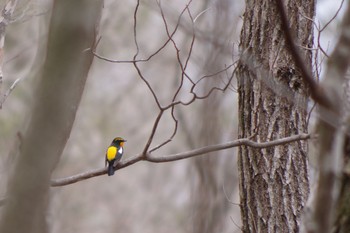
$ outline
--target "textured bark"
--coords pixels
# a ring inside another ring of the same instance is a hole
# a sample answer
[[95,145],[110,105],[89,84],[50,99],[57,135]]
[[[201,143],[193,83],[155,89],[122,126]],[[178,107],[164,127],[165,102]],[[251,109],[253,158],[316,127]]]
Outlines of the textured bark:
[[[307,90],[296,67],[288,51],[281,28],[279,17],[274,0],[247,0],[241,36],[240,48],[242,55],[238,72],[239,112],[239,137],[243,138],[252,136],[256,141],[261,142],[297,134],[307,132],[306,119]],[[307,149],[307,142],[300,141],[286,145],[263,149],[253,149],[244,146],[240,148],[238,161],[240,181],[241,214],[243,226],[243,232],[298,232],[300,227],[300,217],[309,192]],[[312,23],[303,16],[314,18],[314,1],[290,0],[284,1],[288,16],[291,30],[296,39],[296,44],[308,48],[312,48]],[[300,50],[301,55],[305,57],[305,62],[311,70],[312,53],[308,50]]]
[[95,26],[99,23],[99,19],[102,8],[102,1],[94,0],[55,0],[53,8],[48,39],[46,59],[44,63],[34,98],[34,104],[28,128],[24,135],[18,158],[14,167],[14,171],[9,180],[6,203],[3,210],[0,223],[0,232],[15,233],[13,232],[42,233],[49,232],[46,221],[51,173],[57,163],[69,137],[85,84],[86,79],[93,59],[93,55],[83,51],[93,45],[95,38]]

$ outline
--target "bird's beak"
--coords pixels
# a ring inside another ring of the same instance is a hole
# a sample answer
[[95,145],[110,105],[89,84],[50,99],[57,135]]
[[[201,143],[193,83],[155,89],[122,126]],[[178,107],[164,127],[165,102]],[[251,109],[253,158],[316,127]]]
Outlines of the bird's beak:
[[123,140],[123,142],[127,142],[127,140]]

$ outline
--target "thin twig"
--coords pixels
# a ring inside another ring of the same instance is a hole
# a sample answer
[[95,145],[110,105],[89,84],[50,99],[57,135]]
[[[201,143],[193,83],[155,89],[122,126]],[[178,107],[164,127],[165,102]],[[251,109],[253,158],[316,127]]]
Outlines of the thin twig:
[[232,216],[230,216],[230,218],[233,224],[237,227],[240,232],[243,232],[242,228],[235,222]]
[[9,96],[16,86],[21,80],[21,78],[17,78],[19,79],[16,79],[10,87],[3,96],[0,101],[0,109],[2,109],[2,107],[8,96]]
[[136,59],[139,53],[139,47],[137,39],[137,15],[140,3],[140,0],[138,0],[135,8],[134,15],[134,24],[133,28],[134,32],[134,43],[136,47],[136,52],[133,58],[133,64],[139,75],[139,76],[142,80],[147,86],[151,93],[154,99],[157,104],[158,108],[161,110],[162,108],[158,99],[158,98],[150,84],[147,80],[143,75],[141,71],[136,62],[137,59]]
[[[192,39],[187,58],[184,67],[183,67],[179,57],[179,50],[176,45],[176,44],[169,33],[168,25],[163,12],[160,1],[157,1],[158,6],[160,9],[165,29],[170,40],[172,41],[177,52],[177,55],[178,61],[180,65],[182,73],[179,86],[178,87],[173,96],[172,101],[173,102],[175,101],[183,86],[184,82],[184,76],[186,75],[185,71],[187,68],[192,52],[195,40],[195,37],[194,26],[192,23]],[[150,150],[150,153],[156,150],[172,141],[172,140],[176,134],[178,129],[178,120],[175,115],[175,106],[177,105],[171,105],[171,116],[175,123],[174,127],[173,132],[170,137],[155,147]],[[178,19],[178,21],[176,25],[176,29],[180,24],[180,20],[182,16],[186,9],[192,21],[193,19],[189,9],[189,5],[191,4],[192,0],[191,0],[186,6],[181,13]],[[191,79],[189,79],[192,83],[192,85],[194,85]]]
[[342,0],[340,5],[336,12],[333,16],[320,30],[320,32],[321,32],[326,29],[333,20],[337,17],[339,13],[342,8],[344,1],[345,0]]
[[[113,63],[133,63],[146,62],[150,60],[155,56],[161,52],[167,45],[171,40],[171,39],[174,35],[178,29],[179,24],[178,23],[168,39],[154,52],[150,54],[147,58],[140,59],[126,60],[117,60],[105,57],[101,55],[100,55],[96,52],[96,48],[92,49],[92,54],[93,52],[94,56],[101,60],[102,60]],[[179,17],[178,21],[180,21],[181,18],[183,14],[183,12],[182,12]],[[136,47],[138,48],[138,44]]]
[[227,201],[231,204],[239,207],[242,206],[238,203],[236,203],[231,200],[230,199],[228,196],[224,185],[222,186],[223,190],[223,191]]
[[192,21],[194,22],[192,23],[195,23],[199,17],[205,13],[213,7],[208,7],[208,8],[199,13]]
[[[153,140],[153,138],[155,134],[159,124],[161,118],[164,112],[164,110],[160,110],[160,111],[153,125],[152,131],[150,136],[149,137],[149,138],[144,148],[143,153],[142,153],[144,157],[147,157],[147,152]],[[152,151],[154,150],[153,148]]]

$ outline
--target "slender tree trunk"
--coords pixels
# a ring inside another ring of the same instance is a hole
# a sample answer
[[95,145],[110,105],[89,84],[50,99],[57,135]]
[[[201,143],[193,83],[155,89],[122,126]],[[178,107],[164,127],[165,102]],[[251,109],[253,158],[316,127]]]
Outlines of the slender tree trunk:
[[45,233],[49,231],[46,221],[51,174],[57,163],[69,137],[85,84],[86,79],[94,56],[84,50],[93,46],[96,34],[95,28],[98,24],[102,5],[102,1],[96,0],[56,0],[54,2],[48,38],[46,59],[42,69],[34,100],[31,117],[28,128],[24,135],[19,155],[9,181],[6,203],[4,207],[0,222],[0,232],[7,233],[35,233]]
[[[193,192],[195,195],[193,201],[193,209],[194,213],[193,220],[193,233],[202,233],[223,232],[225,220],[226,220],[225,216],[230,206],[222,190],[225,180],[232,179],[232,175],[229,171],[233,169],[230,165],[231,161],[228,161],[228,158],[215,156],[214,154],[218,154],[220,152],[214,152],[202,157],[194,158],[190,169],[196,172],[196,179]],[[220,124],[214,120],[221,117],[219,109],[220,107],[219,95],[215,93],[201,102],[200,128],[198,126],[200,133],[197,135],[201,135],[197,140],[199,145],[207,145],[216,141],[220,141]],[[212,89],[212,84],[219,81],[219,79],[210,80],[206,80],[206,86]],[[208,65],[210,67],[214,64]]]
[[[338,120],[332,119],[332,124],[319,120],[317,126],[317,132],[320,138],[319,142],[318,165],[319,167],[317,189],[312,191],[315,193],[312,207],[311,208],[313,217],[307,227],[307,232],[314,233],[312,232],[322,233],[326,232],[339,233],[345,233],[350,232],[350,175],[350,137],[344,132],[349,132],[350,106],[350,80],[343,75],[339,75],[345,80],[343,86],[341,82],[334,82],[340,85],[334,90],[340,90],[344,88],[343,96],[333,96],[338,99],[342,98],[342,104],[338,104],[341,112]],[[343,30],[346,29],[343,19]],[[348,31],[350,25],[348,20]],[[332,57],[336,51],[338,48],[333,52]],[[347,12],[349,12],[350,8],[348,7]],[[328,70],[330,65],[328,62]],[[331,156],[331,161],[328,160]],[[346,73],[347,68],[344,69]],[[337,63],[340,63],[338,59]]]
[[[240,48],[242,55],[239,66],[238,75],[239,109],[239,138],[250,137],[259,142],[267,141],[296,134],[307,132],[306,118],[307,98],[307,91],[299,73],[294,64],[285,42],[279,19],[279,15],[275,6],[275,1],[269,0],[246,0],[246,7],[241,35],[241,41]],[[262,149],[253,149],[244,146],[240,148],[238,163],[239,169],[242,228],[243,232],[298,232],[300,227],[300,217],[309,193],[307,146],[306,142],[300,141],[288,145]],[[313,43],[312,28],[312,22],[305,17],[314,18],[314,1],[292,0],[284,0],[292,32],[296,39],[296,44],[310,49]],[[305,61],[310,68],[312,55],[310,50],[300,50],[301,54],[305,57]]]
[[[344,167],[340,167],[336,168],[342,170],[337,174],[341,174],[341,182],[340,186],[341,186],[338,200],[336,200],[337,204],[335,210],[335,219],[334,223],[330,222],[333,226],[332,231],[334,233],[345,233],[350,232],[350,139],[349,135],[344,135],[345,139],[344,146],[344,157],[342,162]],[[345,82],[345,88],[344,93],[345,93],[342,108],[343,106],[343,113],[341,114],[343,117],[343,122],[341,123],[345,124],[348,131],[349,127],[348,119],[350,119],[350,79],[346,77]],[[329,188],[327,191],[330,192]],[[350,9],[348,7],[348,12]],[[347,29],[350,30],[350,28]]]
[[[192,208],[194,213],[193,218],[193,226],[192,233],[204,233],[223,232],[225,222],[227,221],[226,214],[230,206],[222,190],[225,180],[233,180],[231,162],[225,157],[220,157],[213,155],[220,152],[213,152],[205,156],[192,159],[193,166],[188,167],[196,173],[195,182],[193,186],[193,191],[194,195]],[[205,33],[208,35],[214,35],[210,44],[206,44],[202,51],[204,55],[205,61],[201,70],[205,73],[213,73],[221,69],[225,61],[225,54],[229,54],[230,48],[223,45],[222,41],[229,41],[231,35],[230,33],[232,25],[229,25],[231,16],[230,9],[234,3],[230,0],[219,0],[212,4],[205,3],[203,10],[212,7],[211,13],[211,17],[206,18],[207,22],[203,19],[203,23],[207,23],[207,27]],[[214,92],[207,98],[201,101],[198,113],[198,121],[194,129],[200,137],[194,137],[195,146],[209,145],[220,141],[222,135],[220,131],[225,125],[215,119],[223,118],[222,104],[220,98],[221,93]],[[202,95],[209,92],[213,87],[221,85],[224,78],[220,76],[216,76],[203,80],[203,84]]]

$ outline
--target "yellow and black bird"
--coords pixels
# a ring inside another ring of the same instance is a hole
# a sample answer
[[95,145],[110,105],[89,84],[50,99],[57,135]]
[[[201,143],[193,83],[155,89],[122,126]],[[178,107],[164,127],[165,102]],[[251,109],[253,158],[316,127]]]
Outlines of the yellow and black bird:
[[124,142],[126,142],[127,141],[120,137],[115,137],[117,138],[114,138],[111,144],[108,148],[106,154],[105,165],[106,167],[108,163],[108,176],[112,176],[114,173],[114,168],[117,164],[121,158],[123,154],[124,150],[123,145],[124,147]]

